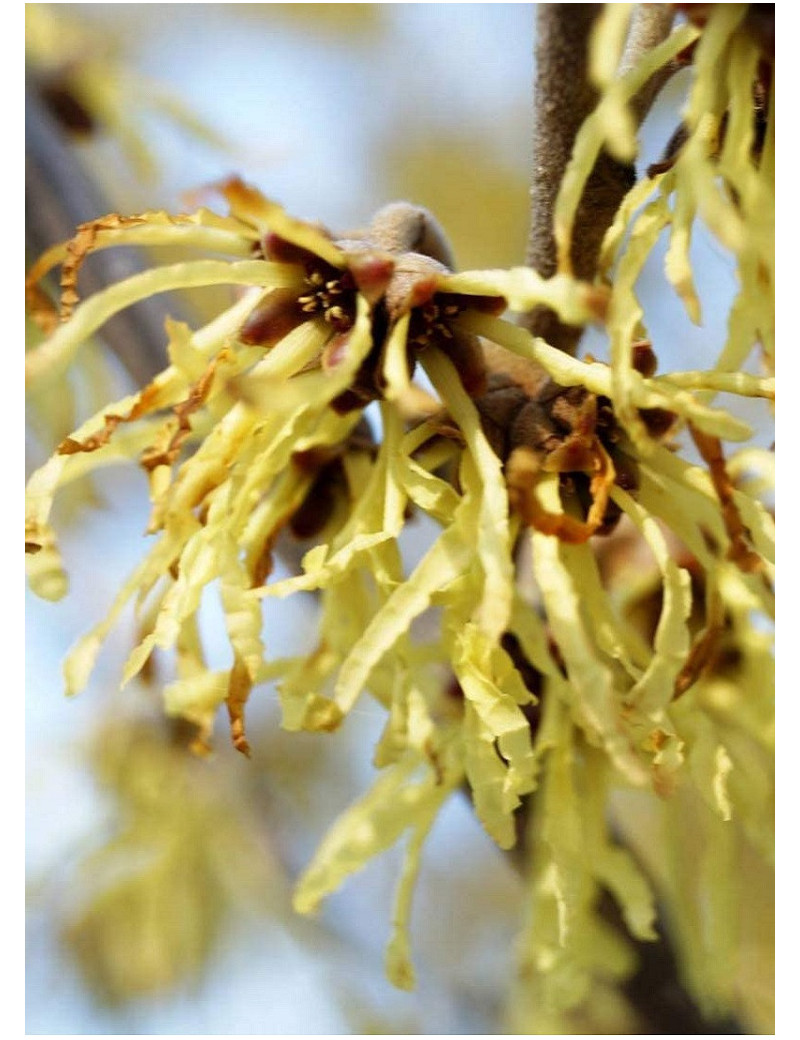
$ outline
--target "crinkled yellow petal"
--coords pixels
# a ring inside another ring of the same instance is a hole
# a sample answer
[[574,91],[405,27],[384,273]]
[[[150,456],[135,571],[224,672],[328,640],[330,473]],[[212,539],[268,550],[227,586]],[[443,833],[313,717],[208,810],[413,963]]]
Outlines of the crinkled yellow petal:
[[478,611],[478,623],[490,638],[499,639],[507,625],[510,614],[514,583],[508,499],[500,461],[491,448],[483,431],[479,414],[464,390],[453,363],[440,352],[432,349],[425,354],[423,364],[439,395],[464,437],[469,453],[462,466],[462,478],[467,489],[480,501],[477,551],[485,576],[485,589]]
[[411,958],[409,927],[412,899],[418,876],[423,845],[436,818],[441,802],[432,799],[427,811],[413,829],[407,843],[402,871],[397,887],[392,915],[392,931],[386,951],[386,973],[389,980],[400,989],[413,990],[415,986],[415,974]]
[[583,324],[597,321],[603,317],[608,295],[605,288],[578,281],[568,276],[558,274],[550,278],[544,278],[528,267],[516,267],[509,270],[474,271],[445,275],[441,277],[439,284],[441,291],[463,294],[498,296],[504,297],[512,310],[523,313],[538,305],[543,305],[555,310],[564,321],[575,324]]
[[604,6],[595,23],[589,41],[588,74],[591,81],[600,91],[610,87],[615,79],[625,44],[634,8],[634,4],[610,4]]
[[[73,695],[83,689],[87,683],[105,639],[129,601],[140,591],[143,584],[156,582],[168,568],[176,553],[175,544],[164,537],[133,571],[116,596],[106,618],[80,639],[66,657],[63,666],[67,695]],[[145,641],[147,648],[143,653],[137,671],[144,665],[151,648],[148,637]]]
[[[762,497],[771,497],[775,487],[775,452],[758,448],[744,448],[730,456],[727,462],[727,469],[733,482],[737,485],[742,495],[758,503]],[[743,500],[739,499],[738,506],[748,526],[753,526],[745,518]]]
[[[651,662],[652,655],[633,631],[621,621],[616,612],[608,591],[603,585],[596,557],[590,544],[573,545],[569,553],[575,574],[580,574],[580,598],[599,650],[613,660],[618,662],[634,682],[641,678],[643,672]],[[617,485],[611,485],[611,495],[612,499]]]
[[56,542],[54,533],[48,526],[38,526],[36,533],[35,551],[26,553],[26,575],[30,588],[38,596],[49,601],[58,601],[68,593],[68,580]]
[[687,192],[679,192],[673,210],[671,231],[664,266],[666,276],[683,302],[690,320],[697,325],[702,325],[701,305],[694,283],[690,254],[691,236],[696,214],[696,206],[692,195]]
[[411,456],[401,455],[397,461],[397,476],[408,498],[428,515],[443,524],[451,523],[461,498],[450,483],[436,476],[426,468],[418,464]]
[[261,635],[263,619],[259,602],[249,595],[249,575],[240,561],[237,545],[230,537],[226,543],[219,546],[219,552],[223,558],[221,562],[220,593],[227,631],[232,649],[244,667],[252,683],[257,678],[264,652],[264,647]]
[[393,400],[400,398],[407,392],[410,384],[410,377],[407,354],[407,338],[410,313],[406,313],[399,318],[392,329],[385,347],[385,351],[382,372],[387,384],[385,394],[386,399]]
[[[731,106],[740,109],[742,90],[736,89],[731,96],[725,88],[731,64],[746,76],[752,63],[743,58],[743,50],[753,52],[755,44],[745,45],[738,28],[747,10],[741,5],[724,5],[702,32],[694,58],[695,82],[683,117],[690,134],[675,163],[676,209],[676,232],[671,241],[668,256],[668,273],[676,283],[679,292],[688,298],[691,310],[693,291],[687,282],[690,277],[688,251],[691,220],[696,210],[726,248],[743,261],[748,242],[757,241],[746,229],[753,220],[764,216],[763,207],[758,215],[734,203],[720,178],[720,164],[715,161],[723,120],[727,116],[726,137],[731,133]],[[730,168],[730,157],[738,142],[727,144],[726,166]],[[741,133],[743,121],[740,114],[733,123],[737,133]],[[745,132],[748,140],[752,133],[750,129]],[[752,99],[750,120],[752,125]],[[757,181],[754,176],[747,181]]]
[[756,377],[743,372],[687,371],[683,372],[671,372],[652,381],[658,386],[665,383],[676,387],[689,389],[731,393],[746,397],[761,397],[774,400],[775,392],[775,377]]
[[633,343],[640,335],[643,310],[635,294],[635,287],[644,266],[657,239],[671,217],[665,198],[659,197],[649,204],[635,220],[629,242],[617,265],[607,323],[609,332],[612,376],[612,393],[615,415],[640,449],[646,451],[650,439],[634,403],[634,385],[637,374],[633,367]]
[[305,658],[300,658],[288,669],[278,689],[282,710],[282,727],[289,731],[308,730],[314,732],[334,731],[345,717],[339,707],[329,698],[320,693],[339,661],[339,656],[322,641],[319,647]]
[[421,779],[414,781],[424,763],[417,753],[410,752],[403,760],[383,770],[367,793],[340,816],[321,843],[308,867],[297,884],[293,901],[296,910],[302,914],[314,913],[324,898],[337,889],[348,876],[360,870],[373,858],[393,845],[407,829],[427,826],[430,819],[460,780],[460,771],[455,763],[451,765],[443,782],[429,767],[425,767]]
[[168,715],[184,718],[198,726],[203,739],[207,741],[212,731],[214,718],[227,696],[229,685],[229,673],[225,671],[205,671],[180,679],[166,685],[163,692],[165,710]]
[[455,527],[450,527],[440,536],[408,579],[395,590],[352,648],[340,671],[335,688],[335,699],[342,711],[347,712],[362,692],[372,671],[384,656],[407,631],[413,620],[427,609],[435,593],[457,578],[469,564],[472,551]]
[[527,885],[528,901],[525,924],[519,942],[520,966],[524,979],[537,985],[539,1002],[551,1017],[574,1007],[589,996],[592,976],[601,973],[606,977],[624,977],[634,965],[631,953],[613,932],[603,926],[595,911],[596,883],[593,874],[594,865],[587,833],[597,830],[598,819],[587,819],[587,803],[592,803],[590,791],[579,789],[573,738],[569,721],[557,699],[546,701],[546,721],[552,746],[544,761],[542,784],[528,840],[533,856]]
[[[635,754],[623,724],[620,693],[616,687],[613,673],[602,661],[583,616],[580,589],[580,571],[572,567],[572,547],[560,544],[555,537],[532,531],[534,573],[540,588],[553,636],[564,660],[570,684],[570,705],[576,721],[584,727],[590,740],[601,742],[620,771],[633,783],[643,784],[647,776],[644,766]],[[563,512],[558,491],[558,477],[554,475],[543,478],[537,490],[543,506],[553,513]]]
[[[465,763],[478,815],[490,835],[505,849],[515,843],[516,835],[513,812],[520,805],[521,797],[535,787],[535,760],[532,747],[530,724],[518,705],[534,699],[518,678],[517,699],[499,686],[493,673],[493,652],[502,654],[474,624],[467,624],[456,639],[453,668],[465,698]],[[495,742],[502,759],[495,752]]]
[[162,292],[199,286],[221,284],[279,287],[291,287],[298,283],[298,271],[294,267],[257,260],[231,262],[214,260],[195,260],[144,271],[94,294],[78,306],[69,321],[58,327],[50,337],[26,356],[26,381],[57,378],[69,364],[81,345],[113,315],[138,301]]
[[608,760],[602,752],[591,748],[586,748],[583,753],[583,763],[580,796],[586,866],[594,878],[613,895],[619,906],[631,934],[641,940],[650,941],[658,939],[654,926],[656,917],[655,898],[652,886],[628,849],[610,837],[607,817],[611,780],[611,773]]
[[471,703],[465,704],[462,728],[464,743],[464,768],[471,791],[476,813],[487,832],[500,848],[507,849],[512,848],[516,841],[516,831],[513,820],[513,811],[519,803],[518,799],[509,799],[505,790],[507,771],[497,753],[494,735]]
[[634,523],[653,552],[662,577],[662,606],[654,640],[654,654],[645,671],[626,696],[626,700],[649,713],[665,709],[673,697],[675,681],[686,660],[690,644],[690,638],[687,623],[692,605],[691,585],[689,573],[676,565],[670,554],[665,537],[654,519],[623,490],[615,486],[611,492],[611,497]]
[[[120,245],[141,245],[147,247],[167,245],[196,248],[211,252],[243,257],[250,256],[258,236],[251,227],[234,218],[220,216],[202,207],[196,213],[172,215],[164,211],[150,211],[130,216],[111,214],[80,226],[78,232],[89,239],[85,254]],[[26,284],[36,284],[53,268],[69,258],[70,248],[77,239],[72,239],[49,248],[28,271]]]
[[610,226],[605,234],[598,259],[598,271],[608,276],[625,243],[630,226],[635,216],[662,186],[670,173],[640,179],[625,196]]
[[656,916],[654,895],[651,887],[632,855],[624,848],[607,846],[598,858],[595,865],[596,878],[611,891],[621,908],[627,925],[632,935],[641,940],[651,940],[655,941],[658,937],[654,927]]

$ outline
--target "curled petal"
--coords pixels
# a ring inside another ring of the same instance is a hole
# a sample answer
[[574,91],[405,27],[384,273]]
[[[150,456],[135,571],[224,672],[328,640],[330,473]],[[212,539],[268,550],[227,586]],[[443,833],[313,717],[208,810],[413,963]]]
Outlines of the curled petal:
[[[506,479],[508,486],[510,503],[522,518],[525,524],[542,533],[554,535],[561,541],[571,544],[583,544],[601,528],[615,476],[613,462],[599,441],[595,441],[594,463],[590,486],[592,501],[586,520],[582,521],[565,513],[553,513],[546,510],[537,499],[535,488],[540,475],[555,468],[555,462],[545,467],[535,452],[526,447],[515,448],[506,465]],[[591,461],[581,452],[582,462]]]
[[76,308],[70,321],[59,325],[50,337],[25,355],[26,383],[31,384],[44,379],[51,384],[65,371],[77,352],[102,325],[117,313],[149,296],[177,289],[222,284],[284,287],[295,284],[296,274],[293,268],[259,260],[251,260],[232,262],[213,260],[194,260],[144,271],[131,276],[91,296]]

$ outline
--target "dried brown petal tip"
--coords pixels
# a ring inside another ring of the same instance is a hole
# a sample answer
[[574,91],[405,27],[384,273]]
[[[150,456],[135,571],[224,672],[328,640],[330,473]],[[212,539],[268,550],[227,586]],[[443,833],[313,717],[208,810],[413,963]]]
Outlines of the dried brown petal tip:
[[725,528],[730,541],[727,556],[745,573],[757,573],[764,570],[763,560],[751,547],[751,534],[740,514],[734,498],[735,486],[727,470],[721,442],[718,438],[705,433],[689,422],[689,431],[702,457],[706,464],[721,506]]
[[582,437],[574,436],[569,438],[550,453],[544,462],[543,467],[547,472],[570,473],[590,473],[596,468],[597,452],[593,445]]
[[226,703],[228,710],[231,740],[236,750],[248,757],[252,754],[246,735],[244,709],[252,688],[252,682],[246,667],[242,661],[237,658],[230,673],[228,695],[226,699]]
[[551,513],[542,507],[537,498],[535,488],[541,465],[536,453],[524,446],[513,451],[506,465],[506,477],[510,505],[526,525],[542,533],[556,536],[559,540],[569,544],[584,544],[597,530],[600,522],[583,522],[565,513],[557,514]]

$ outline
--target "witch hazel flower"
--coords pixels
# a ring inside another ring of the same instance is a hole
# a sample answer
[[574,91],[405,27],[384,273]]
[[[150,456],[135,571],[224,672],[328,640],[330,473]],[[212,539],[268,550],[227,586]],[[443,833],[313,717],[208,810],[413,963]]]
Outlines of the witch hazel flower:
[[[28,486],[26,532],[30,579],[36,591],[52,599],[66,594],[66,580],[49,517],[58,488],[118,457],[135,458],[148,474],[151,504],[148,532],[156,541],[113,605],[109,617],[78,646],[65,665],[70,691],[84,685],[106,633],[134,594],[142,604],[158,585],[164,586],[155,624],[124,669],[126,680],[138,673],[153,649],[197,644],[188,636],[204,586],[224,576],[236,664],[224,681],[214,679],[215,697],[243,703],[242,689],[259,677],[263,654],[259,603],[253,601],[236,613],[237,594],[266,580],[276,535],[302,510],[296,530],[319,530],[310,517],[315,496],[334,483],[363,523],[364,477],[376,452],[357,433],[364,404],[377,398],[400,408],[418,357],[435,366],[437,353],[455,366],[458,387],[441,402],[456,415],[461,397],[480,392],[484,382],[478,334],[463,325],[469,315],[498,314],[506,299],[493,285],[463,283],[449,273],[450,251],[443,234],[428,211],[402,203],[384,207],[365,230],[336,238],[318,226],[297,220],[236,177],[216,186],[230,207],[226,217],[203,208],[192,214],[144,213],[129,217],[112,214],[81,226],[73,240],[51,248],[31,269],[26,284],[32,313],[49,334],[25,359],[29,385],[54,384],[86,342],[118,311],[155,293],[222,283],[247,290],[209,324],[194,331],[180,322],[167,323],[167,366],[142,390],[106,407],[63,440],[55,455],[33,475]],[[177,245],[209,255],[148,269],[81,300],[79,274],[88,255],[119,245]],[[49,307],[39,286],[54,267],[61,267],[61,308]],[[202,669],[198,650],[181,658],[183,671],[195,682]],[[391,521],[381,520],[388,537],[397,537],[405,521],[394,503]],[[503,482],[496,459],[489,462],[500,492]],[[386,422],[387,430],[403,430],[403,418]]]
[[[382,208],[363,230],[339,235],[291,217],[256,190],[235,177],[216,187],[230,213],[111,215],[83,226],[72,241],[50,249],[28,275],[29,299],[48,336],[26,359],[29,384],[54,383],[111,315],[154,293],[226,284],[244,293],[202,328],[167,322],[167,363],[148,385],[85,420],[29,480],[25,532],[31,584],[41,595],[59,599],[67,587],[49,514],[61,487],[113,461],[134,460],[147,472],[151,508],[143,557],[102,619],[72,650],[64,666],[68,691],[85,686],[104,640],[132,600],[141,617],[139,638],[122,670],[124,683],[141,674],[154,650],[170,652],[175,674],[163,691],[166,711],[195,723],[197,749],[208,749],[217,712],[226,708],[234,746],[246,753],[245,707],[253,688],[276,679],[286,730],[334,731],[366,694],[385,710],[386,726],[375,750],[377,782],[333,827],[297,887],[296,906],[308,912],[365,862],[409,833],[387,966],[397,985],[413,984],[406,925],[422,844],[447,796],[467,784],[483,827],[503,849],[515,845],[521,801],[539,786],[546,792],[544,855],[537,878],[576,874],[569,835],[593,835],[584,863],[596,864],[643,938],[652,933],[653,901],[634,864],[614,855],[604,822],[604,784],[668,792],[683,768],[684,743],[672,705],[677,685],[690,698],[694,675],[684,668],[703,638],[690,629],[692,594],[687,570],[672,558],[665,527],[682,540],[707,576],[708,597],[742,608],[769,607],[771,519],[759,503],[723,479],[718,440],[747,440],[749,426],[708,400],[714,388],[752,395],[769,394],[766,380],[683,372],[657,378],[642,341],[631,283],[586,285],[565,270],[546,280],[527,268],[457,273],[445,237],[428,211],[402,202]],[[622,514],[650,553],[661,593],[655,634],[646,640],[627,627],[600,575],[589,539],[609,531]],[[122,245],[178,245],[200,251],[201,258],[152,268],[81,300],[78,273],[87,254]],[[611,364],[569,357],[507,319],[546,305],[568,323],[605,322],[612,335]],[[261,602],[306,591],[320,594],[319,636],[311,652],[287,660],[275,654]],[[201,598],[212,584],[219,593],[233,663],[219,672],[207,667],[198,621]],[[686,423],[710,439],[717,481],[674,455],[661,441],[672,423]],[[402,534],[415,511],[431,518],[436,532],[423,558],[409,571],[401,553]],[[314,540],[298,573],[279,580],[272,572],[277,542],[288,531]],[[592,763],[594,800],[569,798],[570,832],[558,830],[577,752]],[[735,533],[760,559],[745,574],[724,556]],[[44,301],[39,282],[56,266],[61,266],[61,311]],[[527,599],[519,579],[520,550],[525,550],[537,599]],[[588,896],[574,910],[581,921],[598,881],[589,867],[580,873]],[[426,614],[436,620],[434,637],[417,637],[417,622]],[[380,435],[363,414],[369,404],[380,417]],[[736,508],[722,515],[718,499],[721,488]],[[622,227],[614,228],[607,247],[623,247]],[[549,909],[549,888],[532,894]]]

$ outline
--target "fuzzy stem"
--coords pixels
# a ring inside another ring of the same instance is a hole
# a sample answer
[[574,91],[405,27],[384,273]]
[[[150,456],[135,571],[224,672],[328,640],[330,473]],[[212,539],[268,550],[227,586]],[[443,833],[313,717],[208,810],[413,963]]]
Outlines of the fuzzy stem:
[[[536,63],[530,227],[526,263],[545,278],[556,273],[556,249],[553,231],[553,213],[559,186],[568,163],[576,134],[597,103],[598,94],[588,78],[588,47],[590,35],[603,4],[539,4],[537,10]],[[602,152],[587,183],[577,214],[571,256],[575,276],[589,282],[594,278],[601,243],[619,205],[635,181],[635,169]],[[635,13],[620,66],[623,71],[633,66],[640,56],[667,36],[674,17],[669,5],[641,5]],[[575,354],[582,328],[563,323],[551,310],[538,306],[522,320],[526,328],[558,349]],[[632,105],[637,120],[641,123],[669,73],[665,72],[649,81]]]
[[[619,65],[618,75],[623,76],[634,67],[646,52],[653,49],[668,36],[673,26],[675,14],[671,4],[640,4],[636,8],[623,55]],[[646,84],[632,102],[632,107],[639,123],[643,122],[659,92],[676,69],[676,65],[670,64],[661,68]]]

